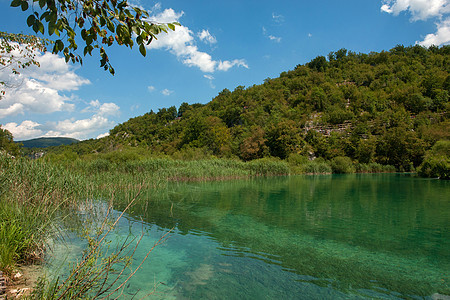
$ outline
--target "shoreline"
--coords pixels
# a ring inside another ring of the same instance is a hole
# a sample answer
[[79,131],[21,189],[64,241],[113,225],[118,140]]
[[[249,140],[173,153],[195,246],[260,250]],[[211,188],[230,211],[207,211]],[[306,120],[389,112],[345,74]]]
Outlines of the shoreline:
[[38,263],[34,263],[27,265],[21,265],[17,267],[16,274],[11,278],[6,277],[0,270],[0,300],[13,299],[21,299],[22,297],[29,296],[33,289],[36,285],[40,276],[42,273],[42,265]]

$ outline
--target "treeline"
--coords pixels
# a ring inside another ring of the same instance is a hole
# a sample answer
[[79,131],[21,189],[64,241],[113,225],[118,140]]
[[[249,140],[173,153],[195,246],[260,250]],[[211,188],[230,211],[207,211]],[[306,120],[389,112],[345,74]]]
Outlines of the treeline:
[[121,124],[110,130],[110,136],[97,140],[84,141],[69,147],[79,155],[96,152],[107,152],[125,147],[140,147],[149,152],[167,155],[182,159],[202,158],[209,155],[227,158],[237,158],[246,161],[268,157],[287,159],[294,155],[312,159],[319,158],[330,163],[337,158],[345,157],[358,164],[392,165],[399,171],[412,171],[421,165],[427,152],[436,142],[449,140],[450,133],[448,116],[450,87],[450,46],[424,48],[418,45],[407,47],[399,45],[389,51],[373,52],[368,54],[356,53],[342,49],[330,53],[328,57],[318,56],[307,64],[296,66],[294,70],[281,73],[278,78],[267,78],[262,85],[255,85],[247,88],[240,86],[231,91],[225,89],[206,105],[183,103],[178,109],[174,106],[150,112]]

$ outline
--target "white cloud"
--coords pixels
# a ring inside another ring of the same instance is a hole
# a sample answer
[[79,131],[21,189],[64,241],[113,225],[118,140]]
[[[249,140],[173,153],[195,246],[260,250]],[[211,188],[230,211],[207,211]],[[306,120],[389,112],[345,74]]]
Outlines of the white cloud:
[[3,118],[7,116],[13,116],[23,113],[23,108],[24,108],[23,104],[19,103],[14,103],[9,106],[5,108],[0,108],[0,118]]
[[[211,73],[215,72],[217,70],[224,70],[219,68],[220,64],[220,61],[214,60],[209,53],[200,51],[195,44],[195,34],[187,27],[182,25],[176,27],[175,31],[169,31],[167,34],[163,33],[157,36],[157,40],[154,40],[151,44],[147,46],[150,49],[166,49],[175,55],[185,64],[191,67],[198,67],[202,72]],[[152,18],[150,20],[158,22],[174,22],[179,20],[183,16],[184,12],[177,13],[172,9],[165,9],[164,11],[156,15]],[[199,35],[200,40],[208,41],[210,43],[216,43],[217,41],[208,31],[204,30]]]
[[[73,100],[77,98],[70,92],[77,90],[82,86],[90,83],[90,81],[76,74],[75,68],[65,62],[64,58],[47,52],[48,53],[35,53],[35,59],[40,63],[40,67],[32,66],[25,69],[20,69],[21,74],[12,74],[11,68],[0,69],[0,80],[8,83],[5,96],[0,100],[0,119],[10,117],[21,114],[25,115],[34,113],[47,114],[64,111],[71,112],[75,111]],[[98,100],[92,100],[80,113],[91,113],[90,117],[79,120],[73,118],[57,122],[46,122],[42,124],[28,119],[19,124],[15,122],[6,123],[3,127],[10,131],[16,140],[20,140],[45,136],[62,136],[83,139],[88,138],[100,131],[106,131],[116,123],[108,119],[112,116],[120,114],[120,108],[114,103],[103,103]]]
[[436,19],[436,23],[437,29],[436,33],[427,34],[423,41],[416,42],[424,46],[448,44],[450,41],[450,19],[448,15],[450,12],[450,4],[449,0],[384,0],[382,2],[381,11],[392,14],[396,16],[403,12],[410,12],[412,22],[421,20],[424,21],[432,18]]
[[114,103],[102,103],[101,104],[99,100],[94,100],[89,103],[89,106],[82,110],[81,112],[86,113],[88,112],[92,113],[92,112],[96,114],[96,115],[105,116],[115,116],[119,114],[120,112],[120,108]]
[[149,92],[153,92],[155,89],[155,87],[150,85],[150,86],[147,87],[147,88]]
[[168,96],[172,94],[173,92],[173,91],[166,89],[162,90],[161,92],[164,96]]
[[268,34],[267,30],[263,25],[262,29],[264,37],[265,36],[270,39],[270,40],[275,42],[280,43],[282,38],[281,37],[277,37],[273,35]]
[[269,37],[269,39],[278,43],[282,42],[281,41],[281,37],[277,37],[272,35],[267,36]]
[[226,71],[235,66],[240,66],[248,69],[249,67],[244,59],[236,59],[232,61],[219,61],[217,68],[218,70],[222,71]]
[[114,103],[105,103],[101,105],[99,109],[99,113],[98,114],[102,116],[115,116],[119,115],[119,112],[120,108]]
[[441,17],[445,14],[450,13],[450,5],[448,0],[384,0],[381,9],[384,12],[391,13],[396,16],[400,13],[404,11],[409,11],[411,14],[411,21],[423,20],[433,17]]
[[71,120],[69,119],[46,125],[52,128],[44,135],[47,136],[59,136],[70,137],[80,139],[84,139],[90,134],[100,129],[104,129],[112,127],[115,123],[100,115],[95,115],[90,118],[78,120]]
[[203,30],[197,34],[201,41],[211,44],[213,44],[217,43],[217,41],[215,37],[210,34],[208,30]]
[[106,130],[112,127],[116,123],[106,118],[109,116],[118,115],[120,107],[113,103],[102,103],[97,100],[89,102],[89,106],[81,111],[83,113],[94,113],[90,118],[82,119],[81,120],[69,119],[57,122],[49,122],[42,124],[29,120],[24,121],[20,124],[14,123],[15,122],[8,123],[3,126],[12,133],[15,140],[21,140],[39,137],[41,136],[54,137],[70,137],[80,139],[86,139],[99,130]]
[[311,38],[313,35],[310,33],[308,33],[308,37]]
[[217,87],[213,84],[213,80],[215,79],[212,75],[208,75],[207,74],[203,75],[204,77],[204,78],[208,79],[209,84],[212,89],[214,89]]
[[437,32],[433,34],[428,34],[423,41],[419,42],[420,45],[428,47],[432,45],[439,45],[448,44],[450,41],[450,18],[449,18],[437,25]]
[[277,23],[283,23],[284,21],[284,16],[280,14],[278,16],[276,13],[272,13],[272,19]]
[[107,132],[102,134],[101,134],[96,137],[96,139],[99,139],[110,135],[109,132]]
[[40,124],[29,120],[25,120],[27,121],[23,121],[19,126],[18,124],[13,122],[3,125],[2,128],[6,129],[10,132],[11,132],[14,138],[14,140],[20,140],[32,138],[39,136],[43,133],[39,128]]
[[35,59],[40,63],[40,67],[32,66],[28,68],[21,70],[21,74],[12,74],[9,68],[0,70],[0,80],[9,83],[5,89],[6,93],[0,102],[0,118],[22,114],[28,112],[46,114],[58,111],[72,111],[74,108],[74,104],[70,103],[70,97],[62,92],[76,90],[83,85],[91,83],[90,81],[77,75],[74,71],[74,68],[69,66],[62,57],[49,53],[36,53]]

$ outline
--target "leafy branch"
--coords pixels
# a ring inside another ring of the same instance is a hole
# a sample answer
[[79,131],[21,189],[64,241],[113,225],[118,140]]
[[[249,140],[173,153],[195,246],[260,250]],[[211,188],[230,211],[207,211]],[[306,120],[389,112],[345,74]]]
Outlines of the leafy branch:
[[10,3],[12,7],[19,7],[24,11],[32,11],[27,20],[27,25],[37,33],[52,35],[55,34],[58,38],[54,40],[52,53],[56,54],[60,53],[64,55],[66,62],[82,63],[82,57],[77,53],[78,45],[76,39],[78,33],[82,37],[83,43],[83,55],[92,55],[93,49],[99,49],[100,57],[100,66],[114,75],[115,71],[110,62],[104,46],[110,46],[115,43],[132,48],[135,44],[142,55],[146,57],[146,50],[145,46],[150,44],[159,33],[175,29],[175,25],[181,25],[177,22],[169,23],[160,23],[149,20],[149,13],[142,9],[128,4],[126,0],[120,1],[114,0],[14,0]]
[[[13,74],[20,74],[20,69],[23,69],[33,65],[39,66],[39,62],[35,59],[37,52],[43,52],[47,51],[47,46],[51,41],[44,39],[32,35],[16,34],[0,32],[0,71],[10,67]],[[5,94],[5,90],[0,90],[0,97]],[[0,86],[6,86],[6,82],[0,81]]]

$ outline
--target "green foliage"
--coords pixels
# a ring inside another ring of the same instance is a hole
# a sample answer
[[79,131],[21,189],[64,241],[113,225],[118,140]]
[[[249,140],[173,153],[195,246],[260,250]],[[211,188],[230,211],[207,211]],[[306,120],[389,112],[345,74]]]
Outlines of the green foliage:
[[[36,55],[36,51],[46,51],[46,46],[48,45],[48,41],[31,35],[17,34],[8,33],[0,31],[0,63],[1,69],[7,68],[11,69],[12,74],[20,74],[21,70],[30,66],[33,65],[39,66],[39,62],[35,60]],[[8,85],[8,82],[0,81],[0,100],[5,93],[3,87]],[[26,1],[23,1],[24,5],[28,5]]]
[[331,166],[324,161],[317,160],[313,160],[313,161],[306,162],[308,163],[302,165],[301,168],[302,173],[309,174],[331,174],[332,170]]
[[7,130],[0,127],[0,152],[4,151],[10,155],[17,156],[20,154],[20,146],[21,144],[14,143],[12,134]]
[[355,165],[355,171],[358,173],[391,173],[396,172],[396,168],[394,166],[386,165],[380,165],[382,164],[372,162],[368,164],[364,163],[359,163]]
[[[449,138],[449,123],[447,110],[449,106],[450,79],[445,62],[450,59],[450,46],[429,49],[418,46],[405,47],[400,45],[391,50],[366,54],[356,53],[343,49],[330,53],[328,62],[325,57],[319,57],[304,65],[299,65],[293,70],[281,73],[278,78],[267,78],[263,84],[249,87],[238,86],[232,91],[225,89],[207,104],[189,104],[185,102],[177,109],[173,107],[161,109],[156,113],[152,111],[118,125],[110,131],[110,135],[100,140],[83,141],[70,147],[79,155],[109,152],[126,148],[142,149],[153,155],[164,155],[179,159],[195,160],[214,157],[229,158],[237,157],[245,161],[271,157],[285,159],[296,153],[329,161],[336,157],[346,156],[355,162],[368,165],[374,163],[394,166],[400,171],[413,171],[422,163],[425,153],[436,141]],[[50,153],[61,149],[49,149]],[[296,165],[296,172],[302,168]]]
[[450,180],[450,159],[447,157],[438,156],[440,157],[427,157],[421,165],[418,171],[419,176],[428,177],[444,179]]
[[14,159],[4,154],[0,154],[0,236],[1,240],[0,247],[0,270],[10,275],[18,263],[24,263],[41,257],[45,248],[46,239],[52,232],[52,222],[56,217],[56,210],[73,207],[73,200],[84,191],[77,175],[42,160],[31,161],[24,158],[18,158]]
[[343,174],[350,173],[354,173],[355,169],[352,162],[350,158],[346,157],[338,156],[339,157],[334,157],[330,162],[330,163],[333,173]]
[[36,34],[42,34],[46,33],[50,36],[56,35],[53,45],[52,52],[56,54],[61,53],[65,56],[66,62],[82,62],[82,58],[77,52],[80,35],[82,40],[83,55],[92,55],[93,49],[98,49],[100,56],[100,66],[114,75],[114,71],[104,47],[113,45],[115,43],[131,48],[136,44],[141,54],[145,57],[146,53],[145,47],[160,33],[175,29],[176,22],[166,24],[148,21],[149,13],[139,7],[130,5],[125,1],[107,0],[102,2],[90,1],[63,0],[51,1],[37,0],[29,2],[25,0],[12,0],[11,7],[20,7],[22,11],[31,11],[26,21]]
[[268,158],[263,158],[261,159],[257,159],[246,163],[246,166],[250,172],[253,176],[263,176],[284,175],[289,175],[289,168],[288,164],[282,161],[272,159]]
[[426,156],[418,171],[419,175],[425,177],[430,177],[444,179],[450,179],[450,140],[441,140],[436,143],[426,154]]

